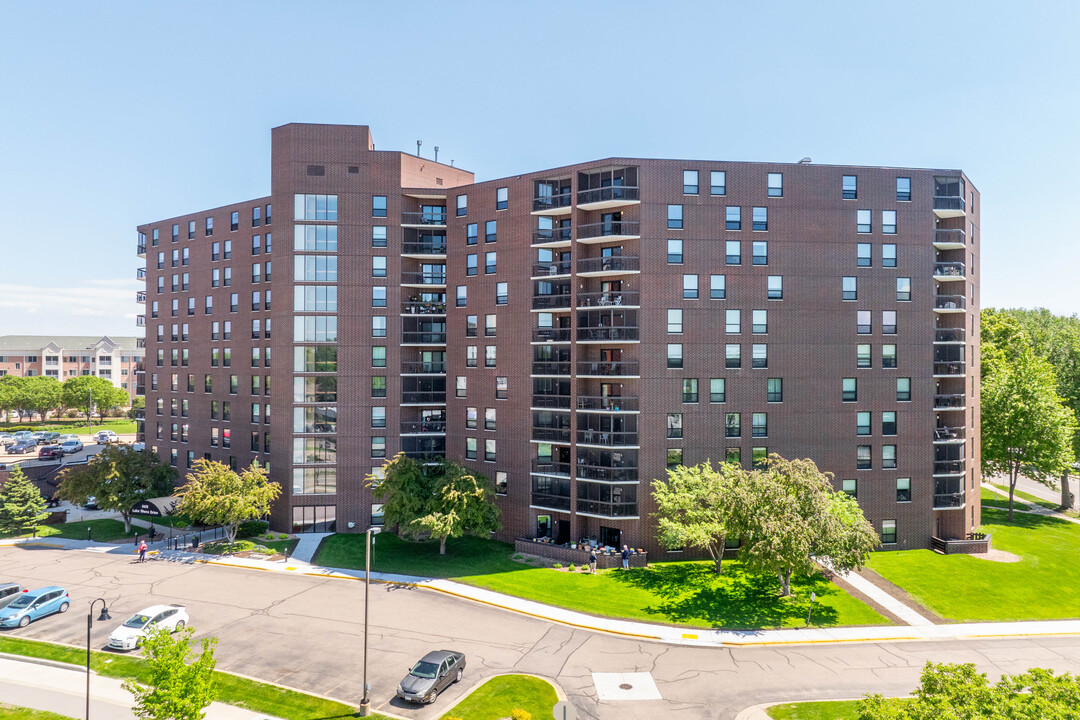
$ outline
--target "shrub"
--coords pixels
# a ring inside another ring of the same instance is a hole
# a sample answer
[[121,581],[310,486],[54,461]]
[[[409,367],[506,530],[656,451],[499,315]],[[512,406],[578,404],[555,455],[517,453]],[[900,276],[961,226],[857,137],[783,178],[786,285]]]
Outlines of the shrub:
[[269,526],[268,521],[258,520],[250,520],[239,524],[236,536],[237,540],[242,539],[257,537],[265,533]]
[[280,533],[278,537],[279,539],[284,540],[288,539],[288,534],[284,533]]
[[[226,539],[203,544],[200,548],[200,552],[217,555],[222,555],[229,552],[229,544]],[[256,546],[250,541],[245,540],[235,542],[232,548],[232,552],[239,552],[251,550]]]
[[553,563],[552,567],[555,568],[561,568],[563,567],[562,563]]
[[520,560],[524,557],[520,554],[514,554],[512,557],[512,559],[516,560]]
[[511,711],[511,716],[512,720],[531,720],[531,713],[523,709],[516,708]]
[[577,567],[575,563],[572,563],[568,566],[568,570],[572,572],[572,571],[576,571]]

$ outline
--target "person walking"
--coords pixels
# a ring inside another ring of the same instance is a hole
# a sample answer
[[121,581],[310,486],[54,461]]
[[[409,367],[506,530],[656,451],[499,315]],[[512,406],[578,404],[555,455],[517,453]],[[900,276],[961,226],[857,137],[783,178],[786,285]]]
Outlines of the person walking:
[[595,574],[597,566],[597,558],[596,553],[594,547],[590,547],[589,564],[589,570],[590,574]]
[[628,546],[624,545],[621,552],[622,568],[624,570],[629,570],[629,565],[630,552]]
[[145,558],[148,547],[146,541],[144,540],[140,542],[138,548],[139,558],[139,562],[145,562]]

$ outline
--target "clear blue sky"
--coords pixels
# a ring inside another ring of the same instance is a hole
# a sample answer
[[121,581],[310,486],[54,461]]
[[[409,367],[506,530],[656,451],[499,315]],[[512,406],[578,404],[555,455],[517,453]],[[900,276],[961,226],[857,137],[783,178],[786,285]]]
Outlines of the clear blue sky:
[[793,161],[808,155],[816,162],[962,168],[982,192],[982,288],[984,305],[1047,307],[1058,313],[1080,312],[1080,235],[1075,220],[1080,184],[1080,11],[1075,3],[971,2],[623,2],[173,2],[5,2],[0,62],[0,333],[133,333],[136,224],[268,194],[270,127],[290,122],[371,124],[378,148],[414,151],[417,138],[483,179],[612,155],[713,159]]

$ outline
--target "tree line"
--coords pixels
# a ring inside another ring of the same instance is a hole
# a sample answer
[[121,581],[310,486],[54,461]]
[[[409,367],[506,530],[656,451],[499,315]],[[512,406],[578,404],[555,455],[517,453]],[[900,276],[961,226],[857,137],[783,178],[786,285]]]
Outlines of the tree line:
[[92,412],[96,410],[103,415],[131,404],[130,394],[127,390],[115,387],[110,380],[96,376],[78,376],[69,378],[62,383],[58,379],[47,376],[22,377],[10,375],[0,376],[0,411],[10,419],[12,414],[28,420],[36,414],[44,421],[50,413],[60,414],[67,409],[78,411],[90,420]]

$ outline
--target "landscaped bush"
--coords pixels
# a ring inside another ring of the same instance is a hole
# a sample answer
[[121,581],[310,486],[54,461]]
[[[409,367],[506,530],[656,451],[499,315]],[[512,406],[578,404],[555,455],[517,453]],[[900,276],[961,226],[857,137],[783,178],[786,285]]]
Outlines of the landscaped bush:
[[266,532],[269,527],[269,522],[261,520],[251,520],[240,523],[238,527],[236,538],[241,539],[257,537]]
[[520,708],[516,708],[511,711],[511,716],[512,720],[531,720],[532,716],[530,712]]
[[278,539],[279,539],[283,540],[288,539],[288,534],[284,533],[280,533],[282,534],[279,534]]
[[[209,543],[204,543],[200,548],[200,552],[217,555],[223,555],[230,551],[228,540],[222,540]],[[231,550],[233,553],[251,550],[256,546],[253,542],[246,540],[238,540],[233,545]]]
[[558,569],[563,567],[562,563],[555,562],[557,563],[553,563],[552,567]]

